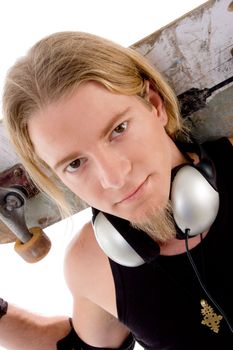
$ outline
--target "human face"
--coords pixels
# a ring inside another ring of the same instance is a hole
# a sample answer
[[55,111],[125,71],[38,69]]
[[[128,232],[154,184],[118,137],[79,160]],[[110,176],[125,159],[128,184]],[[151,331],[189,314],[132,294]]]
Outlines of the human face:
[[133,221],[140,221],[150,208],[161,207],[165,205],[169,196],[170,184],[170,172],[176,158],[173,143],[166,133],[164,127],[167,121],[166,113],[161,100],[157,93],[152,90],[148,92],[148,99],[152,103],[151,107],[144,102],[137,96],[127,96],[110,92],[100,84],[93,82],[88,82],[80,86],[72,96],[61,99],[58,103],[51,104],[43,110],[34,115],[29,121],[28,130],[38,156],[46,162],[68,188],[91,206],[108,213]]

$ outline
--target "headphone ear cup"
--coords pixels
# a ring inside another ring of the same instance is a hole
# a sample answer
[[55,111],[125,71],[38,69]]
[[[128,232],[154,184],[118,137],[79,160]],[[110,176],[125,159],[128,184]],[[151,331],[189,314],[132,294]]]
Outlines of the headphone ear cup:
[[203,175],[202,170],[195,166],[186,164],[176,169],[171,188],[171,202],[173,210],[173,215],[175,222],[180,230],[184,233],[189,228],[189,236],[194,236],[203,232],[210,228],[217,215],[219,207],[219,195],[218,193],[207,178],[207,176]]
[[114,261],[121,265],[129,267],[135,267],[144,264],[144,261],[122,236],[111,223],[101,211],[95,217],[93,224],[94,233],[97,241],[99,245],[102,249],[106,255]]

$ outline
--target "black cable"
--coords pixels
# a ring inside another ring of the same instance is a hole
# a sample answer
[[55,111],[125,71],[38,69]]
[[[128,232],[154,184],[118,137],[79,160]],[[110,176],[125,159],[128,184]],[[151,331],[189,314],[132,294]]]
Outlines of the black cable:
[[203,283],[200,275],[197,268],[195,263],[193,259],[189,250],[188,243],[188,234],[190,230],[191,229],[186,229],[185,232],[185,239],[186,251],[188,258],[195,273],[201,287],[209,299],[218,310],[225,320],[231,332],[233,333],[233,328],[230,323],[224,311],[223,310],[214,299],[209,292],[206,287]]
[[206,270],[205,263],[204,254],[203,243],[202,245],[203,239],[203,235],[201,232],[200,236],[201,240],[201,256],[202,272],[202,282],[203,284],[206,283]]

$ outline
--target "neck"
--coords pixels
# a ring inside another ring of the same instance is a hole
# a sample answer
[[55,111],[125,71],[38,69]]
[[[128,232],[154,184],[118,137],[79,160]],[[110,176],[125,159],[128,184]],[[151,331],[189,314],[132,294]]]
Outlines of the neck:
[[[171,256],[181,254],[186,252],[185,241],[186,240],[182,240],[174,238],[165,243],[160,245],[160,255],[169,256]],[[201,241],[201,236],[199,233],[198,235],[191,238],[189,238],[189,246],[190,250],[198,245]],[[207,231],[202,234],[203,239],[207,235],[208,231]]]

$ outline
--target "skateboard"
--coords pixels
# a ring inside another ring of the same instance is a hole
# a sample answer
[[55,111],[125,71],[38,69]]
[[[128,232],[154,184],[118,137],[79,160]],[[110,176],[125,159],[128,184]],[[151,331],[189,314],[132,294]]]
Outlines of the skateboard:
[[[233,0],[211,0],[157,31],[130,46],[145,56],[163,75],[174,89],[179,101],[182,116],[191,127],[192,133],[199,142],[224,136],[233,136],[233,24]],[[35,187],[10,145],[1,122],[0,123],[0,243],[15,242],[15,249],[27,262],[35,262],[43,258],[49,251],[51,244],[42,229],[62,219],[55,205]],[[70,192],[68,196],[75,206],[77,212],[86,207],[77,202]]]
[[26,261],[31,263],[36,262],[43,258],[49,251],[52,243],[43,231],[43,228],[61,219],[59,212],[38,189],[31,180],[17,156],[13,150],[3,127],[2,122],[0,122],[0,137],[1,141],[0,156],[0,243],[10,243],[15,242],[14,248],[17,253]]
[[[48,253],[51,247],[51,243],[48,237],[43,231],[43,229],[61,220],[61,216],[57,206],[42,193],[38,189],[30,178],[13,149],[7,136],[1,121],[0,122],[0,138],[1,142],[0,153],[0,243],[11,243],[15,242],[14,247],[16,252],[27,262],[32,263],[39,261]],[[69,195],[76,212],[83,208],[79,202],[75,202],[75,198],[70,193]]]
[[[31,179],[14,151],[3,127],[2,121],[0,121],[0,140],[1,144],[0,151],[0,243],[11,243],[15,242],[14,247],[15,251],[26,261],[30,263],[37,262],[47,255],[51,247],[51,243],[43,229],[61,220],[61,215],[59,210],[55,204],[44,194],[40,192]],[[72,193],[67,190],[67,197],[75,212],[79,211],[85,207]]]
[[132,48],[138,51],[142,54],[162,73],[174,90],[180,103],[181,113],[186,122],[191,128],[193,136],[200,142],[225,136],[229,137],[233,135],[233,102],[232,98],[233,94],[233,0],[212,0],[206,2],[200,6],[164,27],[132,45]]

